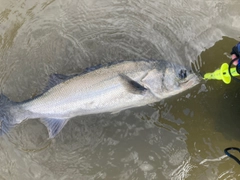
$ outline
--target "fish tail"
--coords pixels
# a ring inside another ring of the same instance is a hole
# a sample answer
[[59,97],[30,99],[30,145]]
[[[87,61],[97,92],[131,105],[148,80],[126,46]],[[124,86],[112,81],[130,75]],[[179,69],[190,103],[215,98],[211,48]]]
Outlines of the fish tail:
[[12,101],[4,95],[0,94],[0,135],[6,134],[9,130],[12,127],[16,124],[17,124],[16,120],[15,120],[13,112],[11,112],[11,109],[16,103]]

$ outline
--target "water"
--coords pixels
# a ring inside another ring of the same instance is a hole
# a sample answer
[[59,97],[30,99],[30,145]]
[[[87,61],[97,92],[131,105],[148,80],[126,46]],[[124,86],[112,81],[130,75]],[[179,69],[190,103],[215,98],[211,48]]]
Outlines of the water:
[[[121,60],[142,59],[165,59],[169,61],[180,62],[187,65],[193,62],[199,62],[198,68],[202,73],[215,71],[223,62],[228,62],[230,49],[239,39],[239,26],[240,5],[238,1],[223,0],[213,1],[180,0],[176,1],[143,1],[118,0],[112,1],[104,0],[100,1],[92,0],[48,0],[43,1],[29,0],[0,0],[0,85],[1,91],[14,101],[20,101],[33,97],[44,89],[49,75],[53,73],[69,74],[79,72],[88,66]],[[233,81],[229,86],[220,81],[202,81],[199,85],[188,91],[160,102],[148,106],[126,110],[118,114],[104,114],[72,118],[56,139],[48,140],[46,128],[37,120],[26,121],[15,128],[6,136],[0,137],[0,179],[65,179],[97,180],[102,179],[139,180],[170,179],[174,180],[185,179],[239,179],[240,173],[238,164],[225,156],[223,151],[226,147],[233,146],[239,147],[240,128],[238,99],[239,95],[239,83]]]

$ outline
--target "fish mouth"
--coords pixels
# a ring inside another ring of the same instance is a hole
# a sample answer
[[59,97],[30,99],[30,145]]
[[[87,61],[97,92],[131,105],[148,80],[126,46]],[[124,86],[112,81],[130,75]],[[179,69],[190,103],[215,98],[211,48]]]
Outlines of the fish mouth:
[[195,86],[200,83],[200,78],[195,74],[190,74],[187,79],[183,82],[182,87],[185,88],[189,89],[190,88]]

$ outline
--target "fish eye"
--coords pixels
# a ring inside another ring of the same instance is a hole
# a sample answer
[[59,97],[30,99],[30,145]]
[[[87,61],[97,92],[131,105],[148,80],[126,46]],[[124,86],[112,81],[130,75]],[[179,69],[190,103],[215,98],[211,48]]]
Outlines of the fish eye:
[[187,71],[185,69],[181,69],[179,73],[180,80],[181,79],[185,79],[187,76]]

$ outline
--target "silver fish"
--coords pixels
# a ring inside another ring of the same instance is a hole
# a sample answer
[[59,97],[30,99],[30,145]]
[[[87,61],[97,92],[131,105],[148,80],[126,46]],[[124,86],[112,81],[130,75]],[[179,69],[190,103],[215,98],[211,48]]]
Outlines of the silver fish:
[[67,76],[61,75],[51,75],[49,83],[50,88],[42,94],[33,99],[28,100],[20,103],[10,101],[7,97],[1,94],[0,105],[0,133],[6,133],[10,127],[20,123],[24,120],[29,119],[40,118],[41,122],[47,127],[50,138],[54,138],[62,129],[69,119],[76,116],[109,112],[113,113],[121,111],[125,109],[146,105],[155,102],[182,92],[198,84],[199,80],[198,76],[188,69],[181,65],[161,60],[157,61],[153,60],[143,61],[125,61],[118,63],[101,67],[78,75]]

